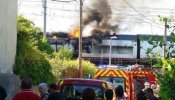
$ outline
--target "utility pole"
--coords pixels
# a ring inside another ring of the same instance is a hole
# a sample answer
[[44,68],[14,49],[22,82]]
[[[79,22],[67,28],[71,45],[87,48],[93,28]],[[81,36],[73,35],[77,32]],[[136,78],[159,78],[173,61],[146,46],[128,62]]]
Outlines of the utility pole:
[[79,78],[82,78],[82,32],[83,28],[82,17],[82,10],[83,4],[82,0],[80,0],[80,27],[79,40],[79,62],[78,66],[79,70],[78,75],[79,73]]
[[164,38],[163,37],[164,42],[163,55],[164,58],[166,58],[166,47],[167,37],[166,39],[167,35],[167,20],[169,19],[165,19],[165,25]]
[[43,35],[46,39],[46,22],[47,10],[47,0],[44,0],[43,2],[44,14],[44,19],[43,17],[44,21],[43,31]]
[[109,55],[109,66],[111,66],[111,59],[112,47],[112,38],[110,38],[110,46],[109,50],[110,48]]

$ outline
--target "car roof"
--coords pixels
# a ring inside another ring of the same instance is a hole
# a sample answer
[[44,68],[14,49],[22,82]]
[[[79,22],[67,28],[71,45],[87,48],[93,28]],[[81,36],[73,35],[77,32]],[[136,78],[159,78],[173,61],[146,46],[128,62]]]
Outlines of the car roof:
[[67,79],[62,79],[60,80],[69,81],[82,81],[83,83],[83,81],[96,82],[107,82],[103,80],[92,79],[80,78],[65,78]]
[[66,79],[62,79],[59,81],[63,80],[64,82],[64,84],[83,84],[81,85],[85,84],[83,85],[88,85],[101,86],[102,83],[104,83],[108,84],[109,83],[103,80],[90,79],[78,78],[68,78]]

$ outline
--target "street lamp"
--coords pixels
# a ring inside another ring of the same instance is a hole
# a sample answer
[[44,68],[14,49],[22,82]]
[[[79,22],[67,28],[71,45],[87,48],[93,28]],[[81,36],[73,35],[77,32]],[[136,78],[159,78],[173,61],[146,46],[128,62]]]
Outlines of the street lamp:
[[110,46],[109,59],[109,66],[111,66],[111,60],[112,48],[112,41],[113,39],[117,39],[117,36],[114,36],[110,37]]

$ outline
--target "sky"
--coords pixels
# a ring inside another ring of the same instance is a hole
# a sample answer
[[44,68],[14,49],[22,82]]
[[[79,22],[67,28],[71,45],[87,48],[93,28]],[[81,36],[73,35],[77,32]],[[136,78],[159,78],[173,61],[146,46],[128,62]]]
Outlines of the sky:
[[[159,15],[163,17],[169,17],[173,16],[174,18],[175,10],[175,2],[172,0],[105,0],[82,0],[84,1],[83,6],[83,20],[86,20],[86,16],[87,16],[91,13],[90,11],[91,9],[95,9],[103,15],[102,22],[98,23],[94,20],[84,26],[83,36],[87,36],[90,35],[91,30],[98,27],[99,28],[104,30],[104,28],[107,30],[103,25],[109,24],[109,26],[117,26],[114,32],[118,34],[132,34],[130,35],[142,34],[163,35],[164,33],[164,23],[159,21],[160,18],[157,16]],[[79,26],[79,1],[67,2],[62,2],[47,0],[47,29],[46,27],[47,32],[59,31],[68,32]],[[31,20],[35,23],[35,25],[43,29],[43,0],[18,0],[18,15],[22,15],[27,18]],[[168,31],[169,35],[170,31]],[[103,4],[106,3],[108,4]]]

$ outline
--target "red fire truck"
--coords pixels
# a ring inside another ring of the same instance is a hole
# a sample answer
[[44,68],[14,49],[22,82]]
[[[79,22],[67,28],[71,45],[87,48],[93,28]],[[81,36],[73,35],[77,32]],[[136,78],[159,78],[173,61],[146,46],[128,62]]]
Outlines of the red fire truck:
[[122,85],[124,89],[128,96],[127,95],[127,100],[135,100],[136,96],[136,95],[140,90],[144,89],[144,84],[145,82],[149,82],[151,84],[156,84],[157,82],[156,74],[153,72],[149,70],[144,71],[142,70],[138,70],[126,71],[121,69],[117,69],[111,68],[113,69],[98,69],[95,74],[94,78],[97,79],[103,80],[111,82],[117,87],[118,85]]

